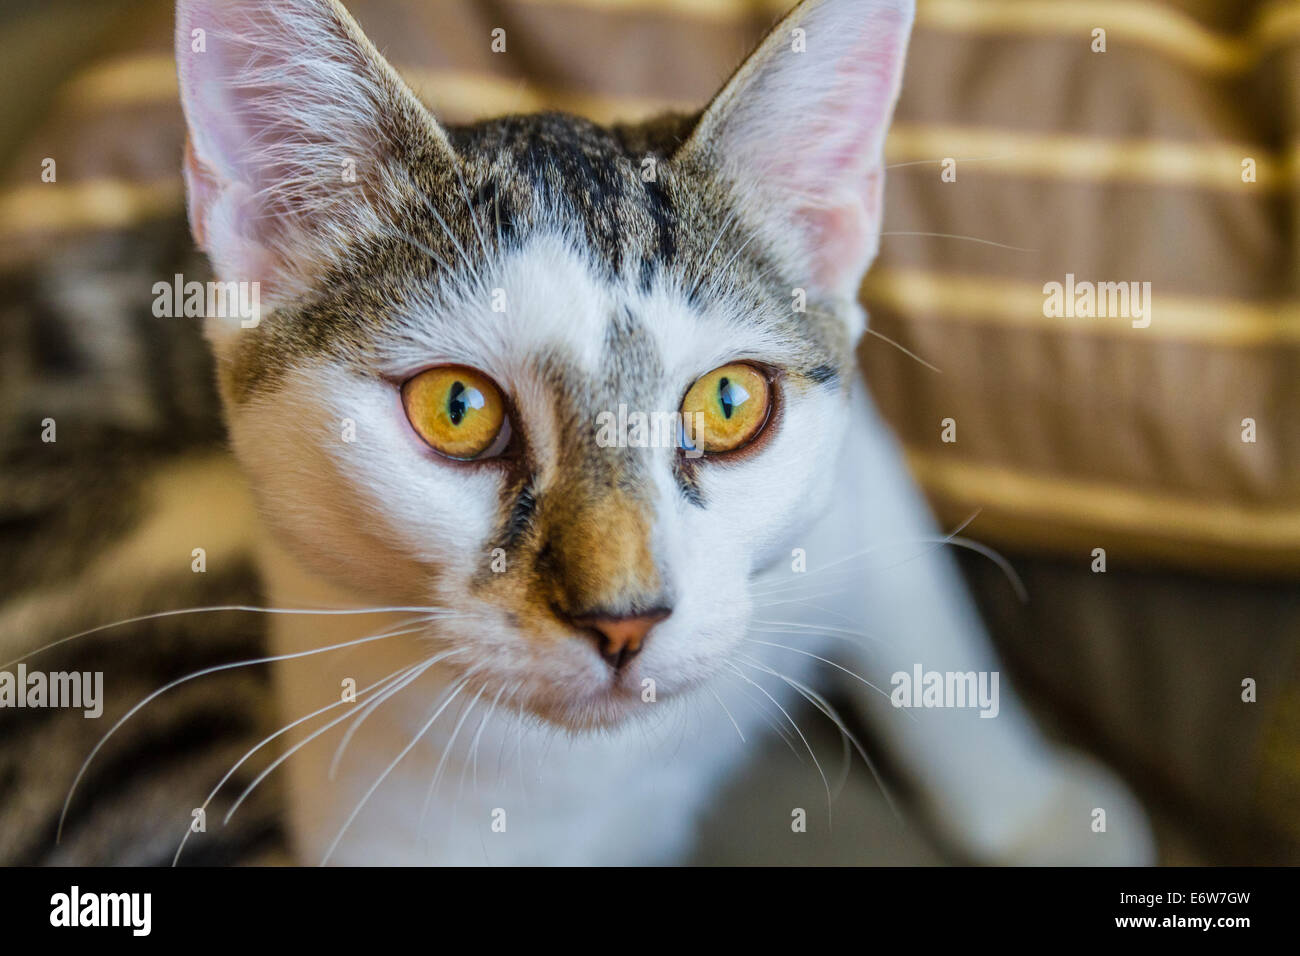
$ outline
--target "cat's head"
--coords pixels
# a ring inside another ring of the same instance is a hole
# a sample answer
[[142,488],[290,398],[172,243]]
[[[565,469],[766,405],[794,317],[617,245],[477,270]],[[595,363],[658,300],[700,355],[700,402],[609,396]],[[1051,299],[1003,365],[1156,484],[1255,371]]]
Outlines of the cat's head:
[[531,711],[570,728],[610,723],[638,710],[646,677],[662,699],[699,683],[723,668],[747,629],[750,574],[783,554],[827,503],[863,321],[856,290],[876,248],[882,204],[882,144],[900,81],[912,0],[808,0],[777,27],[701,115],[609,130],[566,115],[513,116],[458,129],[439,126],[334,0],[180,0],[177,29],[178,66],[189,137],[185,166],[192,231],[223,282],[258,282],[261,322],[239,315],[208,318],[232,440],[274,534],[300,561],[375,603],[445,607],[437,646],[458,648],[446,665],[514,692]]

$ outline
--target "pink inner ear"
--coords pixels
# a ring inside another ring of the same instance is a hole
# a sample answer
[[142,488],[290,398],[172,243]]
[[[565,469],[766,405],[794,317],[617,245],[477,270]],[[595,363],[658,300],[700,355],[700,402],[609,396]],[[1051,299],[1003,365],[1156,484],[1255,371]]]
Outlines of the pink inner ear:
[[902,55],[902,50],[889,41],[878,38],[857,56],[839,63],[835,87],[839,93],[830,107],[845,116],[861,119],[841,123],[842,139],[828,158],[833,178],[857,174],[874,166],[878,160],[893,108],[895,95],[895,73]]
[[[262,282],[264,299],[274,286],[288,293],[340,250],[340,238],[370,218],[382,178],[374,170],[385,154],[379,143],[395,102],[381,61],[377,61],[355,29],[329,0],[179,0],[176,49],[181,94],[189,135],[185,167],[192,232],[223,278]],[[349,157],[356,162],[358,187],[342,188],[338,171]],[[204,30],[205,50],[193,50],[192,30]]]
[[807,13],[800,25],[807,29],[807,50],[794,54],[783,30],[748,89],[742,90],[737,111],[726,123],[726,149],[754,174],[760,188],[778,204],[787,205],[789,221],[803,238],[813,279],[851,295],[875,252],[881,214],[882,146],[895,103],[910,21],[907,5],[878,0],[838,3],[829,0]]
[[[265,172],[252,160],[261,133],[257,128],[257,96],[267,91],[240,88],[241,74],[253,49],[242,40],[259,41],[260,30],[272,22],[265,11],[282,0],[263,0],[264,9],[251,0],[184,0],[178,5],[176,47],[180,90],[189,132],[184,159],[188,214],[195,241],[210,257],[219,276],[240,281],[259,281],[264,298],[273,297],[278,269],[266,250],[275,243],[275,222],[261,215],[255,194],[266,185]],[[205,50],[195,51],[191,46],[193,29],[205,31]],[[276,55],[276,49],[265,45],[261,55]],[[287,44],[282,55],[289,56],[293,48]]]
[[[249,141],[246,106],[247,94],[239,89],[238,82],[251,48],[241,49],[240,39],[256,37],[256,25],[270,18],[257,16],[257,5],[246,0],[182,0],[178,9],[177,32],[177,60],[181,94],[190,130],[192,149],[217,180],[235,180],[241,177],[241,156]],[[205,33],[205,49],[193,51],[190,31],[200,28]]]
[[876,38],[856,55],[839,62],[830,97],[820,108],[820,127],[806,161],[790,174],[802,196],[820,199],[801,207],[795,221],[803,223],[810,249],[814,276],[827,287],[856,293],[856,285],[875,253],[880,225],[882,176],[881,153],[894,98],[894,74],[901,51],[896,45]]
[[[813,277],[822,287],[839,290],[857,281],[864,270],[866,262],[874,253],[879,219],[878,198],[868,198],[853,194],[845,194],[841,203],[836,205],[802,208],[796,214],[796,220],[802,222],[812,256]],[[878,174],[868,174],[868,180],[879,181]]]
[[234,281],[258,281],[263,301],[272,302],[281,290],[279,278],[283,264],[272,255],[256,235],[250,235],[250,221],[257,217],[247,212],[252,202],[242,184],[222,184],[200,160],[187,139],[184,163],[188,217],[196,244],[209,255],[218,276]]

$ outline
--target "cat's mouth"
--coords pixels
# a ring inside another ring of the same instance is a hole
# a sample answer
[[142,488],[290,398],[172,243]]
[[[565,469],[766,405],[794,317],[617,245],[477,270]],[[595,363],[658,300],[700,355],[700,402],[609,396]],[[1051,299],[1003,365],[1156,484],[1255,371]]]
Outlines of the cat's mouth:
[[683,650],[681,609],[639,607],[624,615],[558,615],[552,607],[513,608],[485,603],[477,608],[460,607],[460,620],[441,629],[440,644],[448,656],[438,665],[448,683],[467,681],[471,692],[484,685],[483,696],[492,701],[500,693],[500,706],[566,731],[607,730],[658,714],[661,704],[676,699],[713,675],[712,654],[702,646]]
[[644,709],[642,668],[637,660],[620,667],[603,665],[603,672],[594,680],[585,680],[581,688],[573,689],[560,686],[537,690],[533,697],[532,708],[537,717],[572,731],[611,729],[632,720]]
[[621,666],[613,666],[584,648],[585,653],[548,672],[546,667],[536,667],[520,688],[517,699],[533,718],[570,732],[613,730],[652,713],[656,704],[676,695],[665,692],[639,659],[628,661]]
[[539,695],[529,704],[534,716],[547,723],[571,732],[613,730],[635,719],[639,710],[640,697],[633,691],[611,686],[599,689],[594,688],[585,694],[564,696]]

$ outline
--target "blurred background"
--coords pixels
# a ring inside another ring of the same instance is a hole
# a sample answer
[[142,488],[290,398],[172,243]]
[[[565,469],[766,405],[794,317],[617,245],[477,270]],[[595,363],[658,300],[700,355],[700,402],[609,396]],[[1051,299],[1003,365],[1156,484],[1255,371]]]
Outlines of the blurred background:
[[[902,100],[888,145],[887,210],[880,257],[862,289],[876,332],[860,354],[869,383],[946,531],[977,514],[965,534],[1006,554],[1029,591],[1023,603],[992,561],[963,552],[960,562],[1011,675],[1050,732],[1099,756],[1123,773],[1152,813],[1164,863],[1300,863],[1300,305],[1296,216],[1300,171],[1300,3],[1295,0],[921,0]],[[142,231],[157,246],[186,247],[179,162],[183,137],[171,51],[172,10],[169,0],[7,0],[0,14],[0,292],[0,442],[44,415],[59,381],[40,361],[40,310],[81,278],[91,283],[86,309]],[[352,0],[347,4],[368,34],[446,123],[553,106],[605,120],[700,107],[788,4],[780,0]],[[1127,316],[1055,318],[1044,314],[1045,283],[1150,282],[1150,325],[1136,328]],[[864,817],[848,822],[845,862],[933,863],[947,857],[925,834]],[[167,417],[125,414],[125,431],[168,429],[174,446],[215,439],[203,402]],[[38,510],[8,504],[7,541],[46,532]],[[727,860],[727,820],[719,818],[701,858]],[[127,409],[137,400],[115,391],[76,399]],[[57,185],[40,181],[43,158],[58,157]],[[798,862],[802,846],[771,847],[771,859]],[[492,53],[489,32],[506,29],[507,52]],[[1242,700],[1245,680],[1256,681],[1256,700]],[[943,441],[946,418],[954,422],[957,441]]]

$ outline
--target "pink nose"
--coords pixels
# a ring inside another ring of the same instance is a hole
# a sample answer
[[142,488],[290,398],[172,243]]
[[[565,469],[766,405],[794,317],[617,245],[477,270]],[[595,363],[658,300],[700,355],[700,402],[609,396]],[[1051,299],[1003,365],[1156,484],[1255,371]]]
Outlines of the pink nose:
[[639,653],[645,642],[648,634],[655,625],[669,616],[671,611],[667,609],[658,609],[644,614],[629,616],[590,615],[575,619],[574,624],[587,629],[595,639],[602,655],[614,668],[620,668]]

